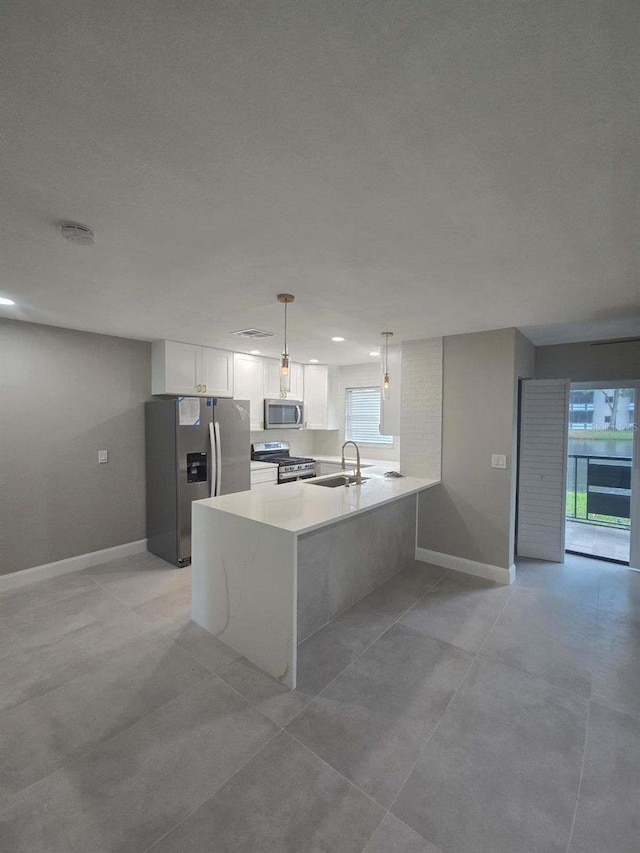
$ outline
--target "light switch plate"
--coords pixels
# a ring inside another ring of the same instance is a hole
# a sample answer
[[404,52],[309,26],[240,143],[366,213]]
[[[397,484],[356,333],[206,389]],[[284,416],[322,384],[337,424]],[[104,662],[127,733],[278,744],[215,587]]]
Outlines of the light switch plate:
[[109,462],[108,461],[108,451],[106,450],[102,450],[98,451],[98,463],[100,464]]
[[507,468],[507,456],[502,454],[492,454],[491,460],[491,464],[492,468],[505,469]]

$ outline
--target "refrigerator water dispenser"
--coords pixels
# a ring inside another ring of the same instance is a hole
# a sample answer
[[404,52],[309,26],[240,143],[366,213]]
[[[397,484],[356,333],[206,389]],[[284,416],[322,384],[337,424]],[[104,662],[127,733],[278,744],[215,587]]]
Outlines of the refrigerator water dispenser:
[[197,453],[187,453],[187,483],[198,483],[207,481],[207,452],[201,452]]

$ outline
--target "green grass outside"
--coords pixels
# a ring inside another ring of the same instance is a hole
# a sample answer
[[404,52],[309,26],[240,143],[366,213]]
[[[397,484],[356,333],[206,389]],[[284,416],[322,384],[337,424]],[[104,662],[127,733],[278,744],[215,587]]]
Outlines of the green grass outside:
[[569,430],[569,439],[578,440],[600,440],[631,441],[633,437],[633,430]]
[[629,527],[631,523],[629,519],[601,515],[591,514],[587,519],[587,497],[586,492],[577,492],[577,504],[574,503],[575,497],[574,491],[566,491],[566,514],[568,518],[577,518],[577,520],[599,521],[604,523]]

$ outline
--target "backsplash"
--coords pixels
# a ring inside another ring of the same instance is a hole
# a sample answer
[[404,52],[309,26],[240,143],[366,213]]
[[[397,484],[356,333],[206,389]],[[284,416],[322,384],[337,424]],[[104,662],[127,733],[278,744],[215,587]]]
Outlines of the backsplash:
[[312,456],[314,451],[314,435],[313,431],[299,430],[272,429],[264,431],[252,431],[250,435],[252,443],[274,441],[287,441],[291,443],[290,451],[292,455],[301,456]]

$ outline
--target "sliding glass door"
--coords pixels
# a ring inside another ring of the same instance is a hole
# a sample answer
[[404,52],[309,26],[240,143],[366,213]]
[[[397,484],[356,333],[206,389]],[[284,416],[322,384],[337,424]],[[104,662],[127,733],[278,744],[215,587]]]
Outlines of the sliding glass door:
[[572,383],[569,401],[565,548],[570,552],[637,565],[638,547],[636,542],[638,531],[638,383],[615,384],[611,383]]

